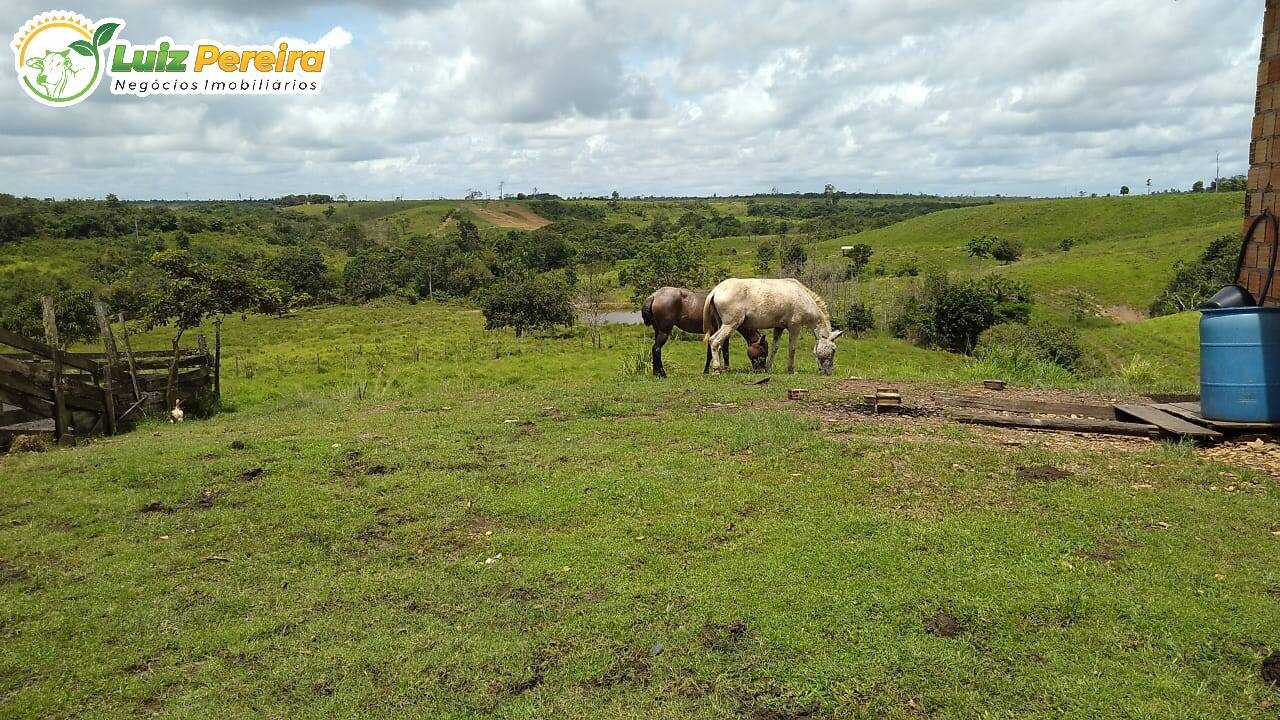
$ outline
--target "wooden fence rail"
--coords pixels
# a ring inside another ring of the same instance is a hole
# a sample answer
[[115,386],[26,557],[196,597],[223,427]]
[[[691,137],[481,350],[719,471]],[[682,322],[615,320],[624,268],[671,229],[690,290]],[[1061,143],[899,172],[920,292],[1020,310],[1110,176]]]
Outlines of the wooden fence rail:
[[[19,433],[49,433],[60,443],[69,444],[79,437],[120,431],[147,412],[167,412],[166,393],[170,363],[175,360],[173,350],[132,350],[124,315],[118,315],[122,343],[118,344],[108,308],[100,301],[94,303],[104,352],[67,352],[60,347],[56,310],[49,299],[41,298],[46,337],[43,342],[0,329],[0,449]],[[219,358],[209,350],[207,341],[199,335],[197,348],[183,348],[177,352],[176,396],[189,404],[200,393],[219,390]],[[220,331],[214,345],[220,349]],[[9,347],[17,352],[3,352]]]

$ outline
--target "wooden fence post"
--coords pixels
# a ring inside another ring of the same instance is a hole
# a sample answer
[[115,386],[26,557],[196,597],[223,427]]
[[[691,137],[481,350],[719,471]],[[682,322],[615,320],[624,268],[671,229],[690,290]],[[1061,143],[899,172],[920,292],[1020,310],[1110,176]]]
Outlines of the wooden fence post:
[[220,399],[220,365],[222,348],[221,337],[221,327],[222,321],[219,319],[214,322],[215,334],[214,376],[214,394],[216,399]]
[[93,305],[103,339],[106,362],[106,371],[103,385],[105,394],[104,403],[106,414],[106,426],[109,433],[115,435],[118,431],[115,398],[114,382],[118,365],[117,348],[111,331],[109,318],[106,307],[102,300],[95,298]]
[[143,399],[141,393],[136,366],[130,343],[128,330],[125,315],[121,312],[118,317],[121,326],[122,338],[129,367],[134,394],[135,404],[140,404]]
[[41,296],[43,321],[47,344],[51,350],[53,369],[53,388],[55,404],[55,437],[60,445],[74,444],[74,437],[71,433],[70,424],[66,404],[61,350],[59,341],[54,303],[50,297]]

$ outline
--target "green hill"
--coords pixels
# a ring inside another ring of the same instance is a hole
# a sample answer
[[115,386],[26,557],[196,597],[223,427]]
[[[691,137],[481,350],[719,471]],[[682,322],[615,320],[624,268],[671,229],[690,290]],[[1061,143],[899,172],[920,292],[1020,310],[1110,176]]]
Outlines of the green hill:
[[[965,274],[996,272],[1029,282],[1038,294],[1038,315],[1063,318],[1071,313],[1071,298],[1077,290],[1100,318],[1136,319],[1171,278],[1175,262],[1195,257],[1214,237],[1239,231],[1243,195],[1239,193],[1222,193],[1044,200],[1009,202],[937,212],[883,228],[827,241],[817,247],[820,257],[835,257],[843,244],[867,243],[876,251],[871,266],[882,266],[891,274],[908,262]],[[991,259],[970,257],[965,246],[971,238],[986,235],[1022,241],[1026,250],[1021,260],[1005,265]],[[873,296],[889,298],[889,290],[902,283],[895,278],[873,280]]]
[[1199,364],[1199,340],[1198,329],[1199,313],[1187,312],[1174,315],[1159,317],[1136,323],[1088,330],[1085,334],[1086,341],[1107,359],[1120,378],[1133,384],[1146,387],[1178,388],[1192,392],[1198,384]]

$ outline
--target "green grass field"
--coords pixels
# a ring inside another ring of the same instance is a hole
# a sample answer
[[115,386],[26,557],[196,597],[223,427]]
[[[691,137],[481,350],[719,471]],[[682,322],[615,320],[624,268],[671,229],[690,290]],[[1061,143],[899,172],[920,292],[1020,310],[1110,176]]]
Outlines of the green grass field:
[[[841,343],[836,379],[816,377],[807,347],[798,354],[803,375],[754,388],[740,372],[704,379],[700,343],[670,342],[666,382],[633,371],[648,347],[642,327],[609,327],[601,350],[574,334],[520,338],[482,331],[480,315],[463,307],[387,304],[227,321],[223,412],[177,425],[155,423],[74,449],[0,457],[0,716],[15,718],[106,717],[758,718],[1275,717],[1276,695],[1258,680],[1259,660],[1276,645],[1280,491],[1270,478],[1204,461],[1188,447],[1141,443],[1101,451],[1088,443],[1000,442],[984,431],[929,422],[825,421],[816,408],[842,398],[839,376],[942,378],[942,384],[971,385],[981,371],[966,360],[878,338]],[[954,637],[930,633],[925,624],[943,612],[963,625]],[[1124,343],[1146,354],[1162,341],[1125,330]],[[803,407],[783,400],[787,386],[814,390]],[[1018,471],[1043,464],[1066,471],[1052,479]],[[1191,316],[1161,320],[1185,336]]]

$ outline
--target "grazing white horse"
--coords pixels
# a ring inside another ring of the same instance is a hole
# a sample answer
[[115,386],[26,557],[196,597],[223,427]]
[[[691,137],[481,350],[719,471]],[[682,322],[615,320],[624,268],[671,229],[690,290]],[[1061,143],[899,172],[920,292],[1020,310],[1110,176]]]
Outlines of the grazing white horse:
[[820,374],[831,375],[836,348],[835,341],[843,331],[832,331],[830,317],[824,300],[796,279],[741,279],[731,278],[722,282],[710,291],[704,304],[704,328],[718,327],[717,331],[705,335],[703,340],[711,346],[713,372],[720,372],[719,351],[732,333],[741,330],[773,330],[773,343],[770,347],[766,364],[766,372],[771,372],[781,333],[785,328],[788,332],[788,372],[793,374],[796,345],[801,330],[807,328],[813,332],[816,341],[814,351]]

